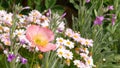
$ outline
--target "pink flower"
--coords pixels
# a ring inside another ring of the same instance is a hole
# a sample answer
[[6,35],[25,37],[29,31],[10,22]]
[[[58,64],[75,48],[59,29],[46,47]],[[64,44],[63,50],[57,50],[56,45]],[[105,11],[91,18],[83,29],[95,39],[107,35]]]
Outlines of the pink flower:
[[112,25],[115,25],[116,15],[114,13],[112,16]]
[[94,21],[94,25],[101,25],[103,20],[104,20],[104,17],[102,16],[97,16],[95,20]]
[[55,50],[56,49],[56,45],[55,45],[51,43],[50,42],[54,40],[54,36],[53,32],[49,29],[44,27],[41,27],[36,25],[32,25],[28,27],[26,31],[26,36],[28,40],[32,43],[32,47],[33,46],[39,47],[37,48],[42,52],[46,52],[51,50]]
[[90,1],[91,0],[86,0],[86,3],[89,3]]
[[109,11],[110,10],[114,10],[113,6],[112,5],[107,7]]

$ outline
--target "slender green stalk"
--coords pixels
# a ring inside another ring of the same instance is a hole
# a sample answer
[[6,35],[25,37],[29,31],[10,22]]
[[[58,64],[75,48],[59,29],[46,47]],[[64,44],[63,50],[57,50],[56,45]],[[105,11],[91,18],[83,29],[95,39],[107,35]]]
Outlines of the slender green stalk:
[[35,57],[35,51],[34,51],[31,64],[30,63],[30,68],[33,68],[33,65]]

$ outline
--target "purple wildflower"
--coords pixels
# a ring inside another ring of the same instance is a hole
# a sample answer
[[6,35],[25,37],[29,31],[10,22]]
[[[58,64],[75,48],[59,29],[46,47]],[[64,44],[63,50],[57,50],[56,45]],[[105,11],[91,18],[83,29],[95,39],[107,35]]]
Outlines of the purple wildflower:
[[58,27],[58,31],[59,33],[63,32],[63,30],[59,28]]
[[104,17],[102,16],[97,16],[95,20],[94,21],[94,25],[101,25],[103,20],[104,20]]
[[66,15],[66,13],[63,13],[61,17],[62,18],[64,18]]
[[89,3],[90,1],[91,0],[86,0],[86,3]]
[[112,25],[114,25],[115,24],[116,16],[114,13],[112,16]]
[[49,9],[46,14],[46,16],[50,16],[51,14],[51,10]]
[[21,62],[22,64],[26,64],[27,63],[27,59],[25,58],[21,58]]
[[8,62],[11,62],[15,57],[15,55],[13,54],[9,54],[8,56],[8,60],[7,58]]
[[113,10],[114,9],[112,5],[107,7],[109,11],[110,10]]
[[25,7],[21,9],[23,10],[26,9],[30,9],[30,7],[28,6]]
[[23,39],[21,40],[20,41],[21,44],[25,44],[27,42]]

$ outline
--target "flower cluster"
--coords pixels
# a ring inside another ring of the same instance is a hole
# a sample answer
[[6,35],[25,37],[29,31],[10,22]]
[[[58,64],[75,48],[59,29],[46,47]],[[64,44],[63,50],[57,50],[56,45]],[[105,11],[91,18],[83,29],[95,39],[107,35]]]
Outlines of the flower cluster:
[[[55,49],[55,45],[51,44],[53,43],[49,43],[49,41],[51,42],[53,39],[54,41],[54,36],[53,32],[49,29],[47,28],[49,25],[49,20],[46,16],[41,14],[40,12],[36,10],[32,10],[27,17],[27,15],[25,15],[19,14],[15,15],[15,19],[13,13],[7,13],[6,11],[2,10],[0,12],[0,43],[4,45],[3,47],[10,46],[11,48],[10,52],[12,53],[10,53],[6,54],[8,58],[9,63],[10,62],[14,59],[17,60],[16,58],[18,57],[16,53],[17,52],[11,52],[12,51],[13,51],[12,47],[17,48],[18,46],[18,51],[20,47],[24,47],[25,48],[30,50],[28,51],[32,51],[34,50],[33,48],[34,46],[35,50],[41,51],[44,52],[54,49]],[[20,58],[21,62],[28,62],[24,59],[26,58]],[[13,26],[16,26],[14,32],[13,30]],[[18,20],[16,21],[14,22],[14,20]],[[12,44],[13,42],[14,44],[14,45]],[[50,48],[52,47],[53,45],[53,48]],[[15,23],[15,25],[13,24]],[[50,47],[48,47],[49,45]],[[3,48],[5,49],[7,48]],[[49,40],[48,39],[49,37]]]
[[[64,33],[65,33],[65,36],[68,37],[69,37],[69,39],[65,39],[61,37],[56,38],[57,52],[58,57],[62,58],[62,56],[65,60],[66,59],[68,65],[70,65],[70,60],[73,60],[74,65],[75,65],[79,68],[87,68],[85,67],[90,68],[93,66],[94,66],[92,56],[89,51],[88,48],[92,47],[93,46],[93,42],[92,39],[86,39],[81,37],[80,34],[81,33],[75,32],[71,29],[69,28],[67,28]],[[76,60],[74,53],[76,52],[77,53],[79,57],[80,57],[82,58],[78,60],[77,58]]]
[[[57,49],[56,48],[56,46],[57,45],[53,44],[53,42],[55,36],[51,29],[49,29],[51,23],[50,22],[51,19],[48,15],[48,17],[42,14],[38,11],[36,10],[32,10],[28,15],[18,14],[13,15],[15,14],[13,13],[7,13],[6,11],[2,10],[0,10],[0,44],[2,44],[4,51],[4,53],[7,57],[8,62],[14,62],[12,61],[21,62],[23,64],[27,63],[27,59],[23,58],[18,52],[20,48],[25,48],[29,50],[30,51],[43,52],[47,52],[53,50]],[[56,23],[57,24],[57,28],[55,32],[61,32],[63,31],[65,27],[63,26],[65,25],[63,21],[62,22],[58,20]],[[54,14],[59,18],[60,16],[58,14]],[[10,48],[7,48],[8,46]],[[12,27],[15,26],[14,28]],[[7,52],[6,50],[7,49]],[[69,51],[68,52],[69,54]]]
[[[101,25],[104,20],[111,21],[112,25],[114,25],[116,20],[116,15],[114,14],[106,14],[103,16],[96,16],[96,19],[94,21],[94,25]],[[114,6],[113,5],[109,5],[106,9],[107,11],[111,11],[114,10]],[[107,17],[107,18],[106,19],[106,17]],[[110,17],[112,18],[109,18]]]
[[[75,66],[76,65],[78,68],[91,67],[93,66],[93,61],[92,56],[89,51],[88,49],[93,46],[93,41],[90,39],[88,39],[82,38],[78,32],[74,32],[72,29],[68,28],[65,31],[65,24],[63,20],[62,20],[66,13],[61,16],[60,16],[57,14],[55,14],[51,15],[51,11],[49,9],[49,13],[48,11],[47,16],[43,15],[43,14],[36,10],[32,10],[28,15],[18,14],[14,15],[14,13],[7,13],[6,11],[2,10],[0,12],[0,43],[3,44],[4,50],[5,48],[4,53],[7,57],[7,61],[10,62],[21,62],[22,64],[26,64],[29,60],[25,58],[22,57],[18,52],[20,48],[28,49],[28,51],[35,52],[44,53],[50,51],[55,51],[58,57],[59,58],[64,60],[65,58],[65,63],[68,65],[72,64],[71,63],[72,60]],[[76,53],[80,57],[78,61],[74,54]],[[64,37],[61,37],[62,33]],[[53,20],[52,17],[54,18],[54,21],[51,20]],[[56,33],[60,35],[58,35],[54,34]],[[41,56],[42,54],[38,55]],[[56,27],[53,27],[54,26]]]
[[7,55],[7,61],[10,62],[14,61],[15,59],[15,62],[21,62],[22,64],[26,64],[27,63],[27,59],[20,56],[21,55],[16,55],[12,53],[14,52],[8,52],[7,48],[5,51],[4,49],[4,54]]

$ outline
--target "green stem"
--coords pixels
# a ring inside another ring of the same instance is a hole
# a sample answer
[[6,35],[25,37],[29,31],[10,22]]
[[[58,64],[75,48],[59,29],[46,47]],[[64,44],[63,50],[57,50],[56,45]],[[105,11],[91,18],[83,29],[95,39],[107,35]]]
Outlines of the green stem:
[[50,53],[51,52],[47,52],[46,57],[46,64],[45,68],[49,68],[49,59],[48,61]]
[[6,68],[9,68],[8,65],[6,58],[7,57],[4,58],[5,62]]
[[32,68],[33,67],[33,63],[35,58],[35,52],[34,50],[32,61],[30,65],[30,68]]

